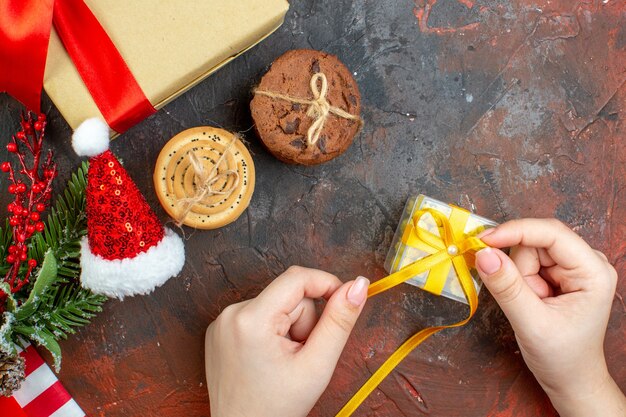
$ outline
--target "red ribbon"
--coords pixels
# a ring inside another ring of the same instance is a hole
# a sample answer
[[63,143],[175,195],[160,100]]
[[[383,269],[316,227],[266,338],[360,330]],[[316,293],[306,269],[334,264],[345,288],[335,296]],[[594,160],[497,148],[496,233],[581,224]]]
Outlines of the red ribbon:
[[54,0],[36,0],[32,1],[18,0],[5,0],[0,2],[0,91],[5,91],[17,98],[28,108],[40,112],[40,100],[52,20]]
[[156,111],[147,98],[112,41],[83,0],[1,0],[0,5],[0,91],[7,91],[30,109],[39,111],[49,39],[53,24],[67,51],[100,111],[111,128],[120,134]]

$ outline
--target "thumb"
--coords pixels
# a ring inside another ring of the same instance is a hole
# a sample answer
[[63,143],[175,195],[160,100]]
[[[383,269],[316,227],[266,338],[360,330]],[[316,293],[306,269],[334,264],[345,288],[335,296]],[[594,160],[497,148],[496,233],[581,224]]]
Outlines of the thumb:
[[537,323],[533,318],[543,305],[540,299],[528,285],[512,260],[501,250],[493,248],[486,248],[476,253],[476,267],[483,282],[509,320],[515,332]]
[[306,355],[310,355],[313,359],[311,363],[315,363],[333,370],[367,299],[369,280],[363,277],[359,277],[355,280],[344,284],[336,290],[327,303],[318,322],[312,331],[302,351]]

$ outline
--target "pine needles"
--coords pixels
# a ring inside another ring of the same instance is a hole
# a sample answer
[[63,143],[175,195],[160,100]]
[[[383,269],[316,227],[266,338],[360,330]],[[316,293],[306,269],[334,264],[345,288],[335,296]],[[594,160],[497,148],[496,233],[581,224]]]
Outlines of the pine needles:
[[[107,297],[94,294],[80,285],[80,240],[86,233],[85,194],[87,178],[88,163],[84,162],[71,177],[63,193],[59,195],[47,219],[44,231],[33,236],[29,249],[29,256],[37,260],[39,267],[37,278],[33,284],[28,286],[27,291],[15,294],[16,300],[8,300],[0,336],[0,341],[11,341],[18,345],[21,338],[26,338],[51,351],[57,370],[61,362],[61,350],[57,341],[75,333],[77,327],[85,326],[100,310]],[[10,227],[0,228],[0,256],[5,256],[10,240]],[[0,342],[0,350],[6,350],[12,347]],[[0,273],[9,266],[0,263]],[[10,307],[10,301],[13,301],[14,307]]]

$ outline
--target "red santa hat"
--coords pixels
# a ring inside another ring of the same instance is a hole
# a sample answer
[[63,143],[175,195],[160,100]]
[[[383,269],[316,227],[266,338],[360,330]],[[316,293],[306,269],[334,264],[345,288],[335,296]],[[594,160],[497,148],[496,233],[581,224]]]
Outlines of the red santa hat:
[[81,284],[96,293],[118,298],[140,294],[147,294],[180,272],[185,262],[184,246],[181,238],[168,228],[164,228],[126,171],[109,149],[109,130],[107,125],[99,119],[88,119],[79,126],[73,134],[72,145],[77,155],[90,157],[86,195],[87,235],[81,242]]

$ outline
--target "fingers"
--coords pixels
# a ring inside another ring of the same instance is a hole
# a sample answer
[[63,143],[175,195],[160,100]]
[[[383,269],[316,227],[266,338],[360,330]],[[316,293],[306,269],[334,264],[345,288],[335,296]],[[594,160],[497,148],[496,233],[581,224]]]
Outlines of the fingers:
[[516,265],[522,276],[533,275],[538,273],[541,267],[538,252],[536,248],[521,246],[516,246],[510,249],[510,257]]
[[314,363],[334,369],[344,347],[366,301],[369,282],[366,278],[360,277],[355,281],[346,283],[335,292],[328,302],[317,324],[311,333],[301,353]]
[[594,249],[594,251],[601,260],[605,262],[608,262],[608,259],[606,255],[602,252]]
[[533,317],[537,317],[537,313],[544,307],[540,299],[524,279],[511,259],[499,249],[487,248],[476,253],[476,266],[483,282],[502,309],[516,331],[525,327],[531,328],[535,323]]
[[523,277],[527,284],[536,295],[541,299],[554,296],[555,293],[553,288],[542,276],[538,274],[528,275]]
[[554,295],[554,291],[550,284],[544,280],[540,272],[542,267],[540,259],[540,255],[537,249],[523,246],[517,246],[511,249],[510,257],[529,286],[539,298],[546,298]]
[[565,268],[572,269],[583,266],[586,260],[593,254],[592,250],[586,242],[561,222],[554,219],[521,219],[507,222],[497,227],[491,232],[481,238],[487,245],[501,248],[520,245],[529,247],[546,249],[551,258],[558,264]]
[[291,340],[298,342],[303,342],[308,338],[311,331],[315,326],[318,320],[317,314],[314,301],[309,298],[304,298],[298,305],[288,316],[291,324],[288,332]]
[[287,314],[291,313],[304,298],[328,298],[341,286],[342,282],[335,276],[326,272],[308,268],[292,266],[279,276],[252,301],[251,305],[258,313],[267,317],[268,315]]

